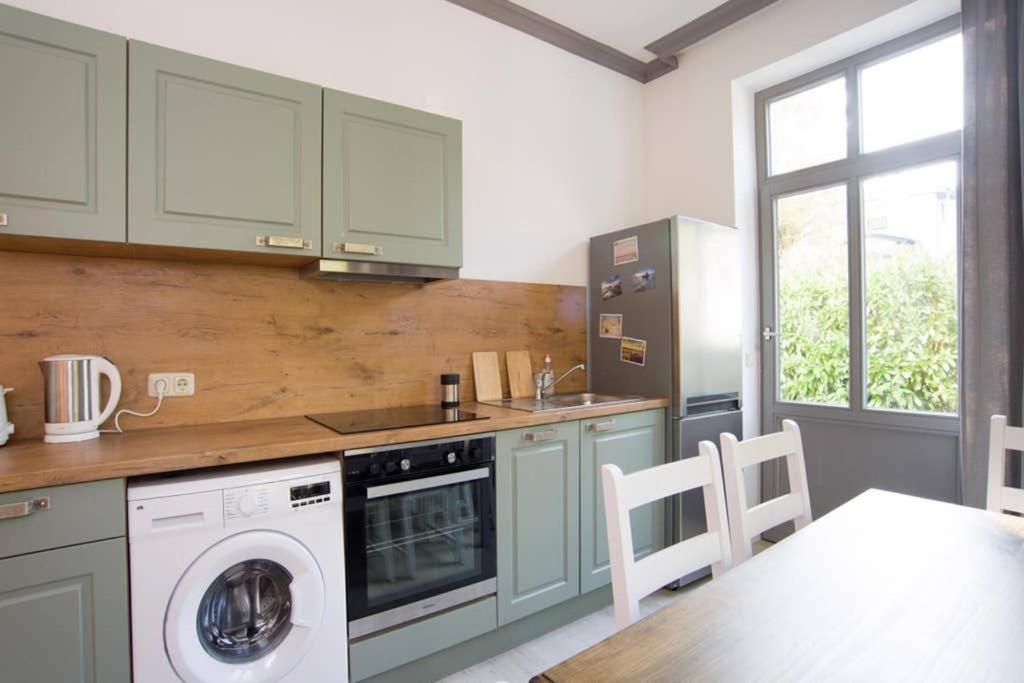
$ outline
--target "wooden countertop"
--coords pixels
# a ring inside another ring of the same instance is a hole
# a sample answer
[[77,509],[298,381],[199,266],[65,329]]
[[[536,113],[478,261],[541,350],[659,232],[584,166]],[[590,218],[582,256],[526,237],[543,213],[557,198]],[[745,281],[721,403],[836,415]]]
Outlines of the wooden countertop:
[[397,443],[443,438],[577,420],[668,407],[666,399],[647,399],[639,402],[538,413],[531,413],[475,403],[464,404],[463,409],[490,417],[486,420],[447,425],[435,425],[347,435],[339,434],[302,416],[283,418],[130,431],[124,434],[104,434],[99,439],[73,444],[47,444],[40,440],[16,441],[0,448],[0,493],[41,487],[275,459]]

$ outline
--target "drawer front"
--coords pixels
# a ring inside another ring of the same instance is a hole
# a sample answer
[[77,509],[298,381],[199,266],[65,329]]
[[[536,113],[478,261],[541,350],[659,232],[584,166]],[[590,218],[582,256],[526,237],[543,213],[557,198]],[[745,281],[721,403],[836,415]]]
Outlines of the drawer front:
[[6,557],[104,539],[125,536],[125,483],[122,478],[74,485],[50,487],[0,494],[0,557]]
[[397,629],[350,644],[350,668],[352,681],[359,681],[450,647],[493,630],[497,627],[497,615],[496,600],[492,597],[414,623]]

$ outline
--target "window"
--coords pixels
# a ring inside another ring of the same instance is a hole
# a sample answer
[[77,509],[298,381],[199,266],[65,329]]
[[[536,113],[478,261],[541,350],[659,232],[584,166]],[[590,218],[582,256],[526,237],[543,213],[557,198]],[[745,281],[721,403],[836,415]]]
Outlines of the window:
[[878,412],[944,416],[958,411],[958,242],[963,84],[962,42],[956,17],[758,94],[759,182],[765,257],[772,274],[764,283],[764,314],[768,389],[774,401],[861,413]]

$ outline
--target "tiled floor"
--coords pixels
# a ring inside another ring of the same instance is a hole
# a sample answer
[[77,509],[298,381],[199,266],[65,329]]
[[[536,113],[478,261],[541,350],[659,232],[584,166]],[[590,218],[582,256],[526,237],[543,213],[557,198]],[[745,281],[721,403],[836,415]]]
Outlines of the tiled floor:
[[[526,683],[532,677],[610,636],[615,632],[613,608],[610,606],[502,654],[442,679],[442,683]],[[661,590],[641,601],[641,617],[646,616],[679,599],[685,599],[686,593],[705,583],[706,579],[690,585],[678,591]],[[755,554],[769,547],[769,543],[757,541],[754,548]]]

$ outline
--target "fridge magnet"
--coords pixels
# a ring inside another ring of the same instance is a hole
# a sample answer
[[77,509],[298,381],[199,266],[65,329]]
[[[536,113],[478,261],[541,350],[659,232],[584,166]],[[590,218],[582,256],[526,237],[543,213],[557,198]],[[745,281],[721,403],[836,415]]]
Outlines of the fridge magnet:
[[634,272],[632,276],[632,281],[633,291],[637,293],[653,289],[655,288],[655,269],[651,267]]
[[638,261],[639,256],[638,247],[638,236],[634,236],[613,242],[613,264],[617,266]]
[[607,338],[620,339],[622,336],[622,322],[623,316],[620,314],[600,314],[599,323],[600,338]]
[[606,301],[621,295],[622,293],[621,278],[618,274],[604,279],[601,283],[601,299]]
[[620,360],[627,363],[641,366],[645,366],[646,347],[648,343],[644,340],[626,337],[622,337],[620,345]]

